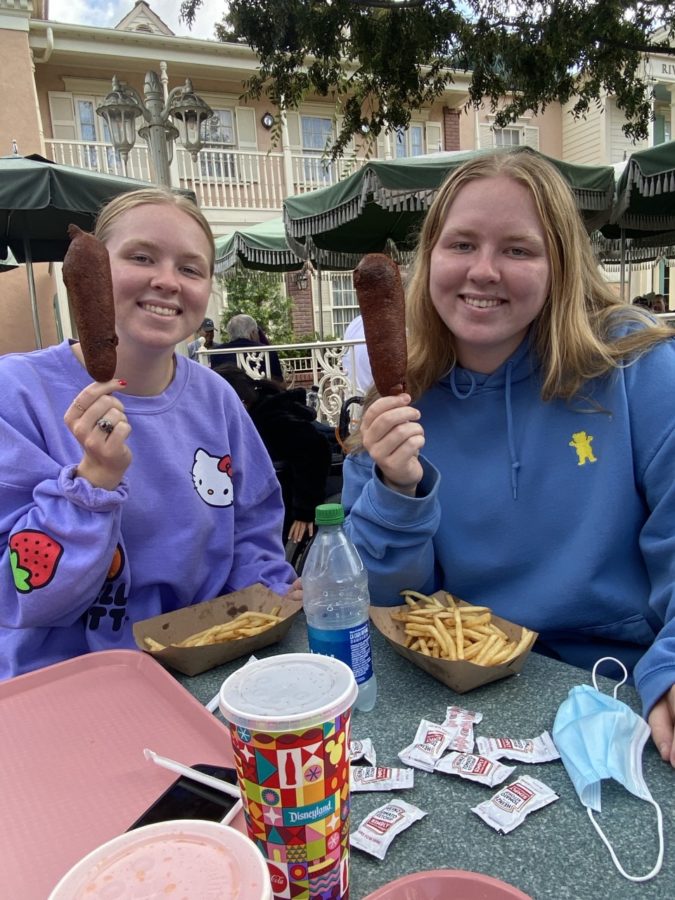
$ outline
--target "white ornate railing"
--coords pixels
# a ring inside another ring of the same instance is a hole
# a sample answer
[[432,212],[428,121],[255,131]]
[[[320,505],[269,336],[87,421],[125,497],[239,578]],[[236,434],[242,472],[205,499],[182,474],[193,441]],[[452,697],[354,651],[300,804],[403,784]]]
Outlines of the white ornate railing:
[[45,139],[45,147],[48,158],[57,163],[120,176],[124,176],[147,181],[151,180],[148,150],[144,142],[139,142],[130,152],[126,170],[120,156],[116,153],[111,145],[103,142],[79,141],[70,141],[51,139]]
[[[286,183],[283,152],[246,152],[233,149],[203,149],[195,162],[183,148],[176,147],[176,160],[172,165],[172,173],[179,186],[193,190],[203,208],[230,209],[281,210],[284,197],[297,193],[302,193],[337,182],[364,164],[364,160],[349,158],[331,162],[320,157],[289,153],[292,185]],[[126,170],[120,157],[109,143],[100,142],[45,139],[46,155],[58,163],[152,182],[147,146],[140,139],[130,152]]]
[[[269,353],[275,351],[279,354],[287,385],[309,387],[316,384],[319,389],[318,420],[336,426],[344,402],[353,396],[362,395],[355,382],[344,370],[343,361],[348,354],[351,358],[350,372],[355,372],[355,348],[365,342],[361,340],[351,340],[294,344],[286,344],[227,350],[236,354],[238,366],[255,379],[264,377],[264,371],[269,371]],[[198,358],[206,364],[209,356],[224,352],[217,349],[209,351],[204,350],[198,351]],[[300,352],[302,356],[285,356],[289,351]]]
[[281,209],[283,198],[286,194],[283,173],[283,155],[279,153],[245,152],[234,150],[219,150],[205,149],[200,152],[195,163],[189,154],[180,148],[176,156],[181,186],[194,190],[202,207],[226,209]]

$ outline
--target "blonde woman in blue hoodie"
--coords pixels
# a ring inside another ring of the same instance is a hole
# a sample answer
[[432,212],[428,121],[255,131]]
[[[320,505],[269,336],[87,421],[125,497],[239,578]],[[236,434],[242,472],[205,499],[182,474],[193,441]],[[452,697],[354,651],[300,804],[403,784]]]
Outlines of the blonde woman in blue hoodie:
[[643,311],[622,305],[600,274],[572,194],[563,177],[544,160],[526,151],[481,155],[453,173],[441,189],[423,225],[406,301],[409,354],[406,395],[370,398],[353,453],[345,463],[343,500],[349,512],[349,529],[368,569],[373,603],[397,605],[404,587],[429,592],[442,588],[538,631],[540,651],[588,669],[604,654],[619,657],[632,672],[660,754],[675,766],[675,427],[675,347],[672,333]]

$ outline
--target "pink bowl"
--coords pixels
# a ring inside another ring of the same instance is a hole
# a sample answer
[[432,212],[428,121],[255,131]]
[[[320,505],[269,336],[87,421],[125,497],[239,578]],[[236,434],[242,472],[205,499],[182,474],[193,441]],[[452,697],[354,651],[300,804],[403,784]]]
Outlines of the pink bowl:
[[441,869],[420,872],[402,877],[378,889],[363,900],[447,900],[451,891],[462,900],[532,900],[529,896],[513,886],[492,877],[478,873],[459,870]]

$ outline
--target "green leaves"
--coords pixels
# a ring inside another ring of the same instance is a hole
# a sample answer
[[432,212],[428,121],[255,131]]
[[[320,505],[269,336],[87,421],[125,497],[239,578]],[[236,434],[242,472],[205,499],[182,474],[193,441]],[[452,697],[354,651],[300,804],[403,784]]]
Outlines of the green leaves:
[[[548,5],[525,0],[465,0],[457,5],[449,0],[232,0],[218,35],[248,43],[260,58],[260,70],[247,84],[247,97],[265,96],[280,109],[294,109],[313,95],[332,98],[344,123],[331,152],[339,157],[365,121],[373,134],[409,125],[411,112],[430,105],[457,79],[468,73],[468,101],[476,107],[486,103],[496,115],[496,124],[502,127],[528,111],[541,112],[552,102],[571,103],[573,115],[584,115],[593,104],[610,93],[627,116],[626,135],[641,139],[647,135],[651,112],[651,87],[644,69],[645,54],[656,51],[673,55],[667,36],[675,27],[675,16],[670,3],[653,3],[648,0],[554,0]],[[189,22],[203,0],[183,0],[182,14]]]

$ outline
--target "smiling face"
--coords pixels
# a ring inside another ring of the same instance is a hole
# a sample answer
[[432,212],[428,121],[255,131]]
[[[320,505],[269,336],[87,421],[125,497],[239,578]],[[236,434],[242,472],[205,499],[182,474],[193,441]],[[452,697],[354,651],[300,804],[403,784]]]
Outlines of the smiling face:
[[207,237],[194,219],[175,206],[146,204],[134,207],[120,215],[111,226],[105,238],[110,258],[115,302],[116,330],[121,344],[146,350],[173,350],[175,345],[195,332],[203,320],[211,288],[210,264],[211,252]]
[[430,296],[437,313],[453,335],[458,361],[463,366],[485,374],[495,371],[517,348],[532,322],[541,311],[549,293],[551,271],[544,229],[531,194],[525,186],[505,175],[474,179],[460,189],[450,207],[438,239],[431,253],[429,281]]

